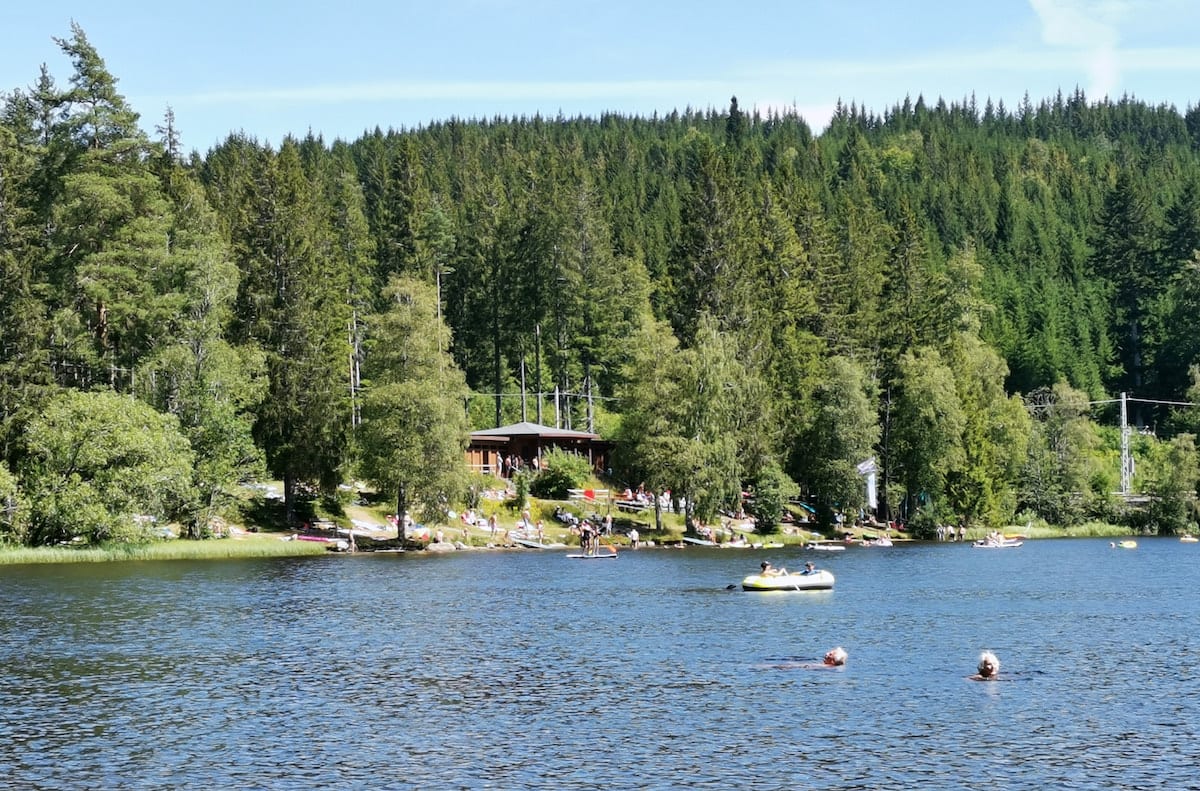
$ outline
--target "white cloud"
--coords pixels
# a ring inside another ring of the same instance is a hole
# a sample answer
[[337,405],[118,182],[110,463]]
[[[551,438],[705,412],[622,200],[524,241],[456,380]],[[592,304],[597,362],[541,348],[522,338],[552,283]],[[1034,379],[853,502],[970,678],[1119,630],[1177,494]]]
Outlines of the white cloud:
[[1042,39],[1047,45],[1073,50],[1080,58],[1079,66],[1088,74],[1089,83],[1088,94],[1094,97],[1111,96],[1117,91],[1121,82],[1120,60],[1117,49],[1120,39],[1120,24],[1130,10],[1128,4],[1114,0],[1030,0],[1030,4],[1040,21]]
[[1049,45],[1091,50],[1115,47],[1119,38],[1117,25],[1125,10],[1125,4],[1117,2],[1097,2],[1085,0],[1030,0],[1030,4],[1040,21],[1042,39]]

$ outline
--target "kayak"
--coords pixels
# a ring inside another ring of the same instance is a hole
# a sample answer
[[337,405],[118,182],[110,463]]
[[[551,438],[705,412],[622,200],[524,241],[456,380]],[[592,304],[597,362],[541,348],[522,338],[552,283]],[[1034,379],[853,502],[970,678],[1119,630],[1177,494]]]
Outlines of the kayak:
[[783,575],[770,575],[766,576],[755,574],[745,577],[742,582],[743,591],[793,591],[816,590],[829,590],[833,588],[835,579],[831,572],[821,569],[808,573],[794,573]]
[[521,538],[510,538],[514,543],[525,548],[534,549],[549,549],[564,548],[566,545],[562,543],[545,543],[534,540]]

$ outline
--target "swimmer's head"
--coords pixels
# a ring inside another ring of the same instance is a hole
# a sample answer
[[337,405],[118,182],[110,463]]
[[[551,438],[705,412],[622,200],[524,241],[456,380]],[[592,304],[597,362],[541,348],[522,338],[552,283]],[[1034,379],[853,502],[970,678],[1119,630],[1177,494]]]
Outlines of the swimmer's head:
[[998,674],[1000,667],[1000,661],[993,652],[985,651],[980,654],[978,665],[978,672],[981,678],[990,678],[994,677]]
[[827,652],[824,657],[824,664],[832,666],[840,666],[845,664],[848,654],[843,648],[839,646]]

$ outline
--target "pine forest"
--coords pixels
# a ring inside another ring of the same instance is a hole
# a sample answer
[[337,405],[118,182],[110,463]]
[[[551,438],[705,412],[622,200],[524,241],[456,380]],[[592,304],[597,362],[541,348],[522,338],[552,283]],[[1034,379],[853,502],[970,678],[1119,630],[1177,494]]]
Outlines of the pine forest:
[[[919,535],[939,523],[1073,525],[1096,519],[1162,533],[1194,530],[1200,385],[1200,110],[1066,94],[1004,103],[901,97],[882,113],[849,104],[817,135],[798,114],[749,114],[737,105],[657,116],[449,119],[410,129],[374,128],[352,141],[293,136],[273,145],[236,132],[207,152],[185,152],[169,108],[150,136],[80,27],[56,42],[74,67],[64,80],[43,69],[0,99],[0,544],[137,540],[146,515],[182,524],[196,537],[231,508],[239,483],[281,479],[290,510],[298,499],[364,480],[426,520],[462,503],[472,480],[463,458],[468,432],[525,420],[595,432],[614,443],[606,482],[683,494],[696,521],[739,506],[744,492],[806,497],[823,519],[866,506],[860,463],[877,461],[880,518],[905,517]],[[1142,498],[1138,508],[1119,495],[1126,484]],[[1138,464],[1123,470],[1122,441]]]

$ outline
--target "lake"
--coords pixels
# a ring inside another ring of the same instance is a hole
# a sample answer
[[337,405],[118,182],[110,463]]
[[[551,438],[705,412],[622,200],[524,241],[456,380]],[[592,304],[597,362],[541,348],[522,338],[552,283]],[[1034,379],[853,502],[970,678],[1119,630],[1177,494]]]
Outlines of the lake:
[[[790,550],[642,549],[600,562],[567,560],[562,552],[367,555],[265,560],[0,567],[0,660],[8,676],[0,687],[0,775],[14,788],[419,788],[423,789],[1036,788],[1196,788],[1200,758],[1200,545],[1142,538],[1136,550],[1113,549],[1102,539],[1032,541],[1017,549],[983,550],[960,544],[923,544],[829,552]],[[726,589],[765,560],[795,568],[809,558],[838,576],[834,591],[773,594]],[[967,680],[985,647],[1000,655],[1002,680],[984,683]],[[836,644],[850,652],[845,668],[813,667]]]

